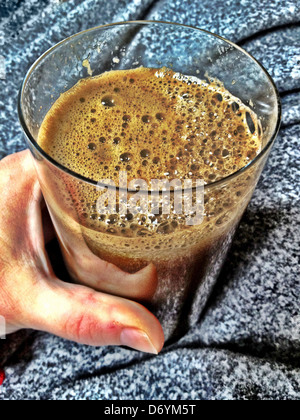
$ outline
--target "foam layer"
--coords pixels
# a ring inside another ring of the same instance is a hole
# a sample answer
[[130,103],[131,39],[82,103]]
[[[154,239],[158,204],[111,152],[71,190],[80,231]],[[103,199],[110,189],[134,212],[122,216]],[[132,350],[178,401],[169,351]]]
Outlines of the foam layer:
[[152,69],[140,68],[135,70],[109,72],[96,77],[82,80],[74,87],[60,97],[50,110],[41,127],[38,141],[42,148],[59,163],[86,177],[96,181],[106,178],[111,179],[118,183],[120,170],[127,170],[128,180],[138,178],[147,180],[167,178],[192,179],[203,178],[205,183],[210,183],[229,175],[245,165],[256,156],[260,149],[259,127],[255,115],[221,85],[215,82],[208,83],[192,78],[182,77],[167,69]]

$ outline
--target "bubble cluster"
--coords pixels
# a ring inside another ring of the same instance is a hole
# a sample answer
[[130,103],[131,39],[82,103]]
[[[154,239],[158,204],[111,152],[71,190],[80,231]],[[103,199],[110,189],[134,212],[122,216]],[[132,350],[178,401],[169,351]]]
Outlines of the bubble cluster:
[[[151,179],[204,179],[205,184],[209,184],[229,175],[249,163],[259,153],[261,146],[261,130],[255,114],[237,98],[232,96],[218,81],[204,81],[175,73],[168,69],[140,69],[108,72],[96,77],[82,80],[69,91],[61,95],[47,115],[40,129],[38,142],[43,149],[59,163],[88,178],[98,181],[102,179],[112,179],[118,186],[120,171],[127,171],[128,181],[135,179],[144,179],[149,185]],[[99,215],[96,210],[97,193],[92,189],[71,186],[73,203],[80,218],[80,222],[97,230],[104,231],[110,235],[118,235],[147,238],[155,232],[163,236],[172,233],[185,223],[184,216],[172,215],[168,219],[163,215],[151,216],[113,215]],[[222,225],[227,218],[222,217],[215,202],[208,212],[208,219],[216,218],[213,224]]]

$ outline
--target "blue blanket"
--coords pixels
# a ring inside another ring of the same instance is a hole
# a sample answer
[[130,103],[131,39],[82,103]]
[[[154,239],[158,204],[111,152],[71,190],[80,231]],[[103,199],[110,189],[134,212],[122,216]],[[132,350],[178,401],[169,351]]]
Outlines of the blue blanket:
[[23,76],[31,64],[48,48],[69,35],[93,26],[118,21],[144,19],[171,21],[197,26],[219,34],[237,43],[257,58],[266,68],[274,79],[281,94],[283,109],[283,121],[280,133],[250,204],[245,214],[215,289],[204,314],[196,326],[177,342],[164,348],[157,357],[118,347],[94,348],[72,343],[48,334],[26,330],[14,334],[0,341],[0,365],[5,370],[6,378],[0,389],[0,399],[149,399],[300,399],[300,288],[299,261],[300,189],[299,185],[300,161],[300,0],[203,0],[199,1],[191,0],[2,0],[0,6],[0,48],[1,64],[6,66],[6,78],[0,81],[0,157],[24,149],[25,145],[17,117],[17,95]]

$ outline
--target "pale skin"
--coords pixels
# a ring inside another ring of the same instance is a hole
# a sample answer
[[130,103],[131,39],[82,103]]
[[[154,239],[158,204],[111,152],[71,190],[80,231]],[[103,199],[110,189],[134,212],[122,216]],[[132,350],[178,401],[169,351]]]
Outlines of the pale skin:
[[101,290],[102,280],[104,286],[102,290],[106,292],[106,282],[120,283],[120,290],[114,290],[115,294],[128,297],[129,299],[97,291],[89,287],[67,283],[55,276],[44,246],[55,235],[45,206],[30,152],[25,151],[7,157],[0,162],[0,206],[1,210],[0,227],[0,315],[6,319],[6,330],[8,334],[24,328],[45,331],[75,342],[94,346],[111,345],[124,345],[145,352],[156,354],[162,349],[164,342],[163,330],[158,320],[142,305],[131,300],[129,289],[136,290],[135,283],[140,290],[143,284],[156,283],[157,279],[156,269],[152,264],[135,274],[129,274],[106,262],[99,260],[99,284],[97,289]]

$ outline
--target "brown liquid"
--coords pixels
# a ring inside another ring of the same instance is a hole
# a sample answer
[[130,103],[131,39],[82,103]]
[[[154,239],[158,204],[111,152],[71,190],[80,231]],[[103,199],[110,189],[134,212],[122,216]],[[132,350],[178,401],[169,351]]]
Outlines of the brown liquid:
[[[47,115],[40,129],[38,141],[41,147],[59,163],[86,177],[96,181],[109,178],[118,183],[119,171],[127,171],[128,181],[136,178],[148,181],[152,179],[204,179],[205,184],[221,179],[243,167],[257,155],[261,148],[260,127],[255,114],[238,99],[234,97],[217,81],[204,82],[197,79],[179,75],[167,69],[141,69],[109,72],[99,76],[83,80],[59,98]],[[207,187],[205,198],[205,215],[203,223],[198,226],[186,226],[184,215],[137,215],[123,214],[99,215],[96,210],[96,204],[99,193],[95,188],[74,182],[66,177],[54,190],[53,197],[46,197],[60,237],[67,264],[74,278],[82,282],[89,268],[81,267],[76,258],[70,258],[70,249],[75,248],[82,238],[93,254],[113,263],[127,271],[134,272],[152,261],[156,264],[159,274],[159,286],[150,306],[162,323],[167,337],[179,332],[179,321],[191,325],[206,301],[208,293],[224,258],[236,226],[248,202],[255,184],[254,172],[250,172],[228,183],[227,188]]]

